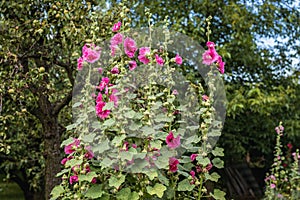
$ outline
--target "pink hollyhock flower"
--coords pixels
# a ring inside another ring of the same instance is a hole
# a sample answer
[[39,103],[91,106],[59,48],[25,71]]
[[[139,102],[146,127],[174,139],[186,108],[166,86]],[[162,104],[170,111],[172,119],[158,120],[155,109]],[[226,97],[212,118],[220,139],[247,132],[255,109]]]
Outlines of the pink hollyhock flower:
[[104,119],[108,117],[110,113],[110,110],[103,110],[103,107],[107,104],[104,102],[98,102],[96,105],[96,112],[97,116],[101,118],[102,119]]
[[137,49],[136,44],[134,40],[128,37],[124,40],[124,46],[125,54],[130,58],[132,58],[134,56],[135,52]]
[[193,154],[190,156],[190,160],[193,161],[195,160],[198,155],[199,154]]
[[96,184],[97,183],[97,179],[98,178],[94,177],[93,178],[91,181],[91,183]]
[[129,70],[134,70],[137,66],[137,65],[136,61],[129,61]]
[[74,142],[66,146],[65,145],[64,151],[66,154],[70,154],[74,152],[75,152],[75,151],[80,145],[80,140],[78,139],[74,139]]
[[96,46],[93,44],[89,47],[86,46],[88,45],[84,45],[82,49],[83,59],[90,63],[93,63],[97,61],[100,57],[101,50],[100,47]]
[[279,127],[280,131],[284,131],[284,128],[281,124]]
[[172,172],[176,172],[178,169],[177,164],[178,166],[179,162],[176,158],[172,157],[170,158],[169,159],[169,170]]
[[112,37],[110,41],[111,45],[118,45],[122,43],[123,39],[123,35],[120,33],[115,34],[113,37]]
[[76,182],[78,182],[78,176],[77,175],[73,175],[72,177],[71,175],[69,181],[71,185]]
[[82,70],[83,66],[84,59],[81,57],[77,59],[77,68],[78,70]]
[[196,170],[198,174],[199,173],[202,172],[202,168],[200,166],[196,166]]
[[118,67],[113,67],[111,71],[112,74],[119,74],[119,70]]
[[206,95],[202,95],[202,100],[205,101],[209,100],[209,97]]
[[177,54],[175,58],[175,62],[179,65],[183,64],[182,63],[182,57]]
[[272,183],[271,185],[270,183],[270,188],[273,189],[277,186],[276,185]]
[[84,155],[84,157],[88,159],[92,159],[94,156],[94,154],[91,149],[91,146],[86,146],[85,149],[87,151]]
[[96,99],[96,103],[101,102],[102,102],[102,95],[99,91],[97,98]]
[[136,149],[137,147],[137,145],[136,144],[132,144],[132,148]]
[[206,50],[202,55],[202,63],[206,65],[210,65],[217,61],[219,56],[215,50],[216,49],[208,49],[210,50]]
[[224,74],[225,70],[224,65],[225,67],[225,62],[222,61],[222,57],[220,56],[219,55],[217,63],[219,67],[218,66],[218,70],[219,70],[221,74]]
[[206,167],[207,170],[209,171],[213,166],[210,162]]
[[61,164],[64,165],[65,165],[65,164],[68,160],[69,159],[65,158],[61,160]]
[[175,139],[174,136],[171,130],[166,138],[166,142],[169,148],[174,149],[178,147],[179,145],[180,147],[180,135],[178,135]]
[[210,49],[215,49],[215,45],[214,42],[208,41],[206,44],[206,46]]
[[115,56],[116,49],[119,47],[116,45],[110,45],[111,53],[112,58],[114,56]]
[[106,86],[107,88],[107,86],[109,82],[110,81],[108,77],[103,77],[100,83],[99,88],[101,92]]
[[194,180],[195,176],[195,171],[191,170],[190,173],[190,174]]
[[148,47],[141,47],[139,51],[139,55],[138,57],[139,61],[143,63],[143,64],[147,64],[151,61],[146,57],[149,55],[150,55],[150,48]]
[[121,26],[121,22],[120,21],[118,22],[117,23],[113,25],[112,30],[114,32],[120,31],[119,30]]
[[174,95],[178,95],[178,92],[175,88],[172,93]]
[[165,61],[161,58],[163,57],[161,57],[157,54],[155,54],[155,58],[158,65],[163,66],[164,62]]

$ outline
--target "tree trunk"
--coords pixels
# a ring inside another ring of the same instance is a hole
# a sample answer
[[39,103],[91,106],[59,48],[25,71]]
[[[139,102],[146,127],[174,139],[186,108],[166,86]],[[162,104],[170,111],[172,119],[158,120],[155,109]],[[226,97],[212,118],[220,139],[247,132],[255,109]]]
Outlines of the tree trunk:
[[61,158],[60,155],[60,147],[61,137],[59,127],[57,120],[57,116],[53,116],[52,118],[46,119],[45,119],[43,124],[44,128],[45,140],[44,139],[45,145],[44,143],[45,165],[45,199],[49,199],[51,191],[56,184],[57,186],[60,182],[60,179],[56,177],[56,174],[61,170],[60,163]]

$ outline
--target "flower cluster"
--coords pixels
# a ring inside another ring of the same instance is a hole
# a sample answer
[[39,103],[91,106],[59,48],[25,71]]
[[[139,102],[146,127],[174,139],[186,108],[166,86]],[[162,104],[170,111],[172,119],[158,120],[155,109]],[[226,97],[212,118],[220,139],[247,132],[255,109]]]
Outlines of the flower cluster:
[[[90,146],[86,146],[82,145],[80,140],[74,138],[73,141],[65,146],[64,151],[68,156],[67,157],[62,159],[61,164],[65,166],[65,168],[70,169],[71,174],[69,178],[69,183],[72,185],[78,182],[79,180],[79,175],[85,175],[90,173],[91,171],[90,166],[88,162],[90,160],[94,157],[94,153],[92,151]],[[80,155],[82,155],[82,162],[79,163],[73,166],[72,165],[76,158],[74,158]],[[91,183],[95,183],[97,182],[96,177],[92,177]],[[66,179],[66,176],[63,176],[63,179]]]
[[78,58],[77,63],[77,68],[78,70],[82,70],[84,62],[85,61],[89,63],[93,63],[99,60],[101,52],[101,48],[95,45],[96,44],[91,44],[89,45],[85,44],[82,49],[82,57]]
[[[268,173],[265,179],[266,187],[265,195],[265,199],[287,199],[285,198],[298,199],[300,196],[300,177],[299,166],[298,162],[300,157],[298,151],[291,153],[293,147],[291,143],[287,143],[288,151],[287,150],[288,155],[283,157],[281,141],[280,140],[283,135],[284,128],[281,123],[275,129],[277,136],[276,144],[275,149],[275,155],[274,162],[272,166],[270,174]],[[289,161],[290,154],[293,160]]]
[[225,70],[224,65],[225,67],[225,62],[222,61],[222,57],[218,54],[215,48],[215,44],[213,42],[209,41],[206,44],[206,45],[208,48],[208,50],[207,50],[203,53],[202,58],[203,59],[202,63],[206,65],[213,65],[211,64],[216,63],[221,74],[224,74]]

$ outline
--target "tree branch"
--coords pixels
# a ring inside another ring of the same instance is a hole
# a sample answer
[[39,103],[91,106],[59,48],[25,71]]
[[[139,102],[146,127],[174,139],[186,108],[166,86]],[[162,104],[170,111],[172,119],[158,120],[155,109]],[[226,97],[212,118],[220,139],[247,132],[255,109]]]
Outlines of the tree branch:
[[57,115],[61,110],[64,107],[72,100],[72,89],[68,94],[63,100],[56,103],[52,112],[53,115]]

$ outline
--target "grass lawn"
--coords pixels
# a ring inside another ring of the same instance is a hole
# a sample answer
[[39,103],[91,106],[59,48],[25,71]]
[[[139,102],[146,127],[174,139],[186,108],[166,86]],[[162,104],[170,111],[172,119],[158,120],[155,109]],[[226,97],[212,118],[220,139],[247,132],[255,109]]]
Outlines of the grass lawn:
[[0,175],[0,199],[3,200],[24,200],[24,197],[23,192],[16,183],[12,182],[3,182],[4,175]]

